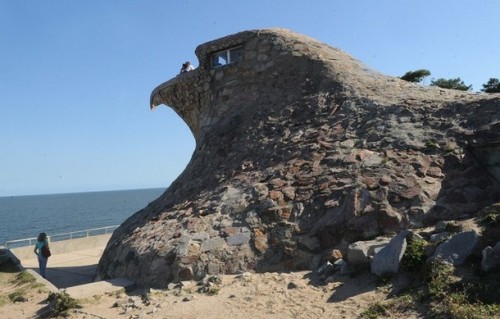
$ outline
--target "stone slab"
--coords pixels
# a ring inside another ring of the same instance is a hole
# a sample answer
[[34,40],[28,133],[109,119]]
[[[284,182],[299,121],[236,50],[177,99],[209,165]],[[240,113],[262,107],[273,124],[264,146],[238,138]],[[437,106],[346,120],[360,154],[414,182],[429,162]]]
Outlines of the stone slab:
[[122,289],[126,289],[131,287],[135,285],[133,281],[125,278],[116,278],[116,279],[94,282],[90,283],[66,288],[65,291],[68,295],[75,299],[81,299],[91,297],[95,295],[102,295],[106,293],[111,293]]

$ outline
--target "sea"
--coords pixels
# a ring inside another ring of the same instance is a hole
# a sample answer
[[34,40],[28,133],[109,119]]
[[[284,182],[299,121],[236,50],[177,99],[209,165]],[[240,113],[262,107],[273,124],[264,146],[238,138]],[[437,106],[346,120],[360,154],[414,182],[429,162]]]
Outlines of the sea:
[[126,190],[57,194],[0,197],[0,247],[8,241],[35,237],[41,232],[45,232],[48,236],[116,225],[120,224],[137,211],[147,206],[147,204],[159,197],[166,190],[163,188]]

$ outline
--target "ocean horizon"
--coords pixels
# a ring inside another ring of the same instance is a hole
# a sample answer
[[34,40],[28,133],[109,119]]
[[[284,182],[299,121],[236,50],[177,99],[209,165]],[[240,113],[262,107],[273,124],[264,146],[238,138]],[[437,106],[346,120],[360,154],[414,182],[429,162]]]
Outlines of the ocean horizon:
[[134,213],[145,207],[152,201],[159,197],[167,188],[150,188],[146,189],[95,191],[51,194],[4,196],[0,197],[0,217],[2,221],[0,225],[0,246],[7,241],[36,237],[41,232],[45,232],[48,236],[89,229],[98,228],[121,224]]
[[127,191],[133,191],[148,190],[152,190],[161,189],[166,190],[166,188],[160,187],[148,187],[144,188],[136,188],[128,189],[130,188],[122,189],[100,190],[93,190],[71,191],[58,192],[40,193],[30,193],[24,194],[4,195],[0,195],[0,198],[13,197],[39,196],[54,195],[66,195],[73,194],[96,193],[114,192]]

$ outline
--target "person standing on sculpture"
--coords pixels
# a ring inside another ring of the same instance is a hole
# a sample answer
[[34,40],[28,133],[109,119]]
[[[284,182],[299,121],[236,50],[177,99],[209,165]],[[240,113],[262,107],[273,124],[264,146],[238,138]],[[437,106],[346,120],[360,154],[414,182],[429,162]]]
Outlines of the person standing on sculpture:
[[40,275],[44,278],[46,278],[46,268],[48,259],[50,255],[48,240],[46,233],[43,232],[38,235],[36,244],[35,245],[34,251],[37,256],[39,265],[39,271]]

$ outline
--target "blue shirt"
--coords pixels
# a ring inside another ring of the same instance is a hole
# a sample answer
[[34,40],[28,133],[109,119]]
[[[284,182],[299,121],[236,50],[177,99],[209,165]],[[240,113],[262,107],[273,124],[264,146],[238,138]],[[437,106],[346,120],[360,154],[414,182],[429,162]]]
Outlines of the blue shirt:
[[35,249],[37,250],[37,255],[42,256],[41,254],[41,250],[43,246],[48,245],[47,241],[41,241],[43,242],[37,241],[35,245]]

